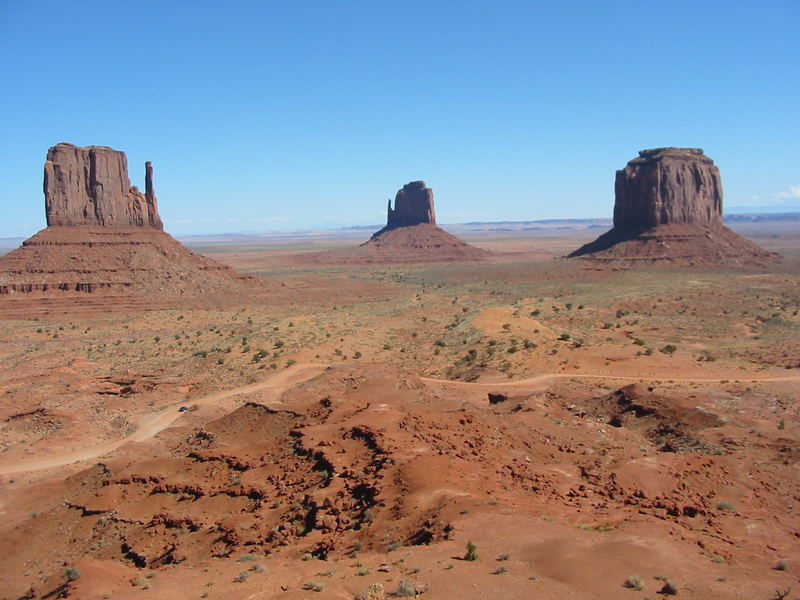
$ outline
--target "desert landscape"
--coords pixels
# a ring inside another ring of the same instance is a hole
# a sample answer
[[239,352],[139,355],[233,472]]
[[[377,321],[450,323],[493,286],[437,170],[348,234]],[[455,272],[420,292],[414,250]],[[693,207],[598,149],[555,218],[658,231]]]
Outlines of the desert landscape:
[[0,600],[775,600],[800,600],[800,218],[799,3],[795,0],[719,2],[445,2],[410,0],[399,2],[112,2],[0,2],[3,138],[0,165]]
[[146,163],[144,194],[130,184],[125,153],[105,147],[56,144],[45,161],[46,228],[0,258],[0,516],[0,599],[52,598],[327,598],[375,600],[392,597],[526,599],[800,599],[800,213],[723,217],[721,173],[701,149],[645,149],[617,173],[613,221],[482,223],[443,228],[436,223],[433,191],[420,180],[401,186],[383,228],[286,235],[210,236],[177,240],[164,232],[155,195],[153,164]]

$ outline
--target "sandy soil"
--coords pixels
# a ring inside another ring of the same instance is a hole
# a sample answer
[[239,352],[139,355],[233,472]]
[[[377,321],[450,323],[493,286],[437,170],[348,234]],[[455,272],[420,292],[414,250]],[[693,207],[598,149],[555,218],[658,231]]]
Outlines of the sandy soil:
[[[419,593],[430,598],[654,598],[673,585],[679,597],[711,599],[793,598],[800,593],[800,438],[800,264],[792,254],[774,265],[715,269],[601,269],[556,258],[582,242],[566,235],[543,238],[495,235],[469,242],[501,253],[485,263],[409,265],[300,265],[292,256],[312,248],[224,248],[211,257],[262,279],[270,294],[256,302],[213,308],[181,306],[91,312],[47,311],[0,320],[0,480],[1,598],[337,598],[410,596]],[[800,247],[787,233],[774,240],[782,249]],[[477,560],[464,560],[469,541],[476,545]]]

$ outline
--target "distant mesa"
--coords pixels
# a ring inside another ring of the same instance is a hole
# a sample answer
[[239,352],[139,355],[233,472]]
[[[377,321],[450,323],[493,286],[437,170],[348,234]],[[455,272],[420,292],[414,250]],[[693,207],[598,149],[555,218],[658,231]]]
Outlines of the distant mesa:
[[567,256],[602,262],[635,264],[640,263],[711,264],[760,264],[777,257],[722,225],[722,187],[719,170],[701,149],[667,147],[644,150],[623,169],[616,172],[613,228],[594,241],[583,246]]
[[368,241],[355,248],[338,249],[326,252],[309,253],[298,258],[302,263],[335,264],[401,264],[481,261],[488,257],[490,252],[470,245],[436,225],[433,192],[423,181],[413,181],[403,186],[396,194],[394,208],[389,200],[386,226],[374,233]]
[[153,169],[150,162],[145,163],[145,193],[130,184],[125,153],[103,146],[78,147],[67,143],[59,143],[48,150],[44,171],[44,190],[47,227],[23,242],[22,246],[0,258],[0,314],[25,316],[38,313],[157,308],[177,305],[202,306],[226,304],[254,297],[264,289],[261,280],[239,274],[230,268],[189,250],[163,231],[153,184]]

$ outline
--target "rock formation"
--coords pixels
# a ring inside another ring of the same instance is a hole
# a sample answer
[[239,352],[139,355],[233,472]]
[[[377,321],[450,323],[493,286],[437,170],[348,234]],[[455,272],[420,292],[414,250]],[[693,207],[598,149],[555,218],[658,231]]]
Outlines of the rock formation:
[[135,186],[130,186],[125,153],[101,146],[78,147],[67,143],[60,143],[49,149],[44,169],[44,188],[47,226],[107,226],[164,228],[158,213],[152,182],[152,163],[146,163],[146,194],[142,194]]
[[392,210],[391,200],[388,204],[386,229],[404,226],[411,226],[426,223],[435,224],[435,213],[433,201],[433,191],[425,185],[424,181],[415,181],[404,185],[397,193],[395,199],[395,206]]
[[403,186],[396,194],[394,210],[389,200],[386,226],[373,234],[369,240],[356,248],[311,253],[297,258],[298,262],[321,264],[397,264],[480,261],[486,258],[488,252],[470,245],[436,225],[433,192],[423,181],[413,181]]
[[646,230],[663,224],[678,223],[721,225],[722,205],[722,186],[718,169],[710,158],[704,155],[702,149],[688,148],[659,148],[641,151],[638,158],[631,160],[625,168],[616,172],[615,190],[614,227],[626,230]]
[[668,147],[644,150],[623,169],[616,172],[613,229],[568,255],[606,262],[623,262],[634,263],[655,261],[686,264],[705,264],[762,262],[774,256],[722,225],[722,187],[719,170],[701,149]]
[[93,146],[83,148],[61,143],[49,149],[44,170],[45,209],[48,227],[23,242],[21,247],[0,258],[0,315],[26,315],[47,313],[54,310],[64,312],[153,308],[180,305],[202,306],[221,305],[253,298],[266,291],[261,281],[237,273],[232,269],[187,249],[162,230],[153,183],[153,169],[150,161],[145,164],[145,194],[130,184],[125,153],[105,147]]

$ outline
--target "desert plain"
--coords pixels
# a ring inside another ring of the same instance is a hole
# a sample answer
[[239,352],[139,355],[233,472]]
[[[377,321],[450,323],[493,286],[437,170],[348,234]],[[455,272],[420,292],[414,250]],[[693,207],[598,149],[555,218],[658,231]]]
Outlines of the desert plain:
[[732,227],[782,259],[761,265],[620,267],[562,258],[603,231],[596,228],[477,227],[458,235],[491,254],[479,262],[416,264],[315,264],[307,255],[354,246],[353,235],[186,239],[191,249],[266,283],[257,297],[214,295],[210,306],[155,301],[83,303],[81,292],[52,292],[79,300],[2,305],[0,373],[0,598],[344,598],[650,599],[669,596],[710,600],[800,598],[800,234],[796,221],[743,221]]

